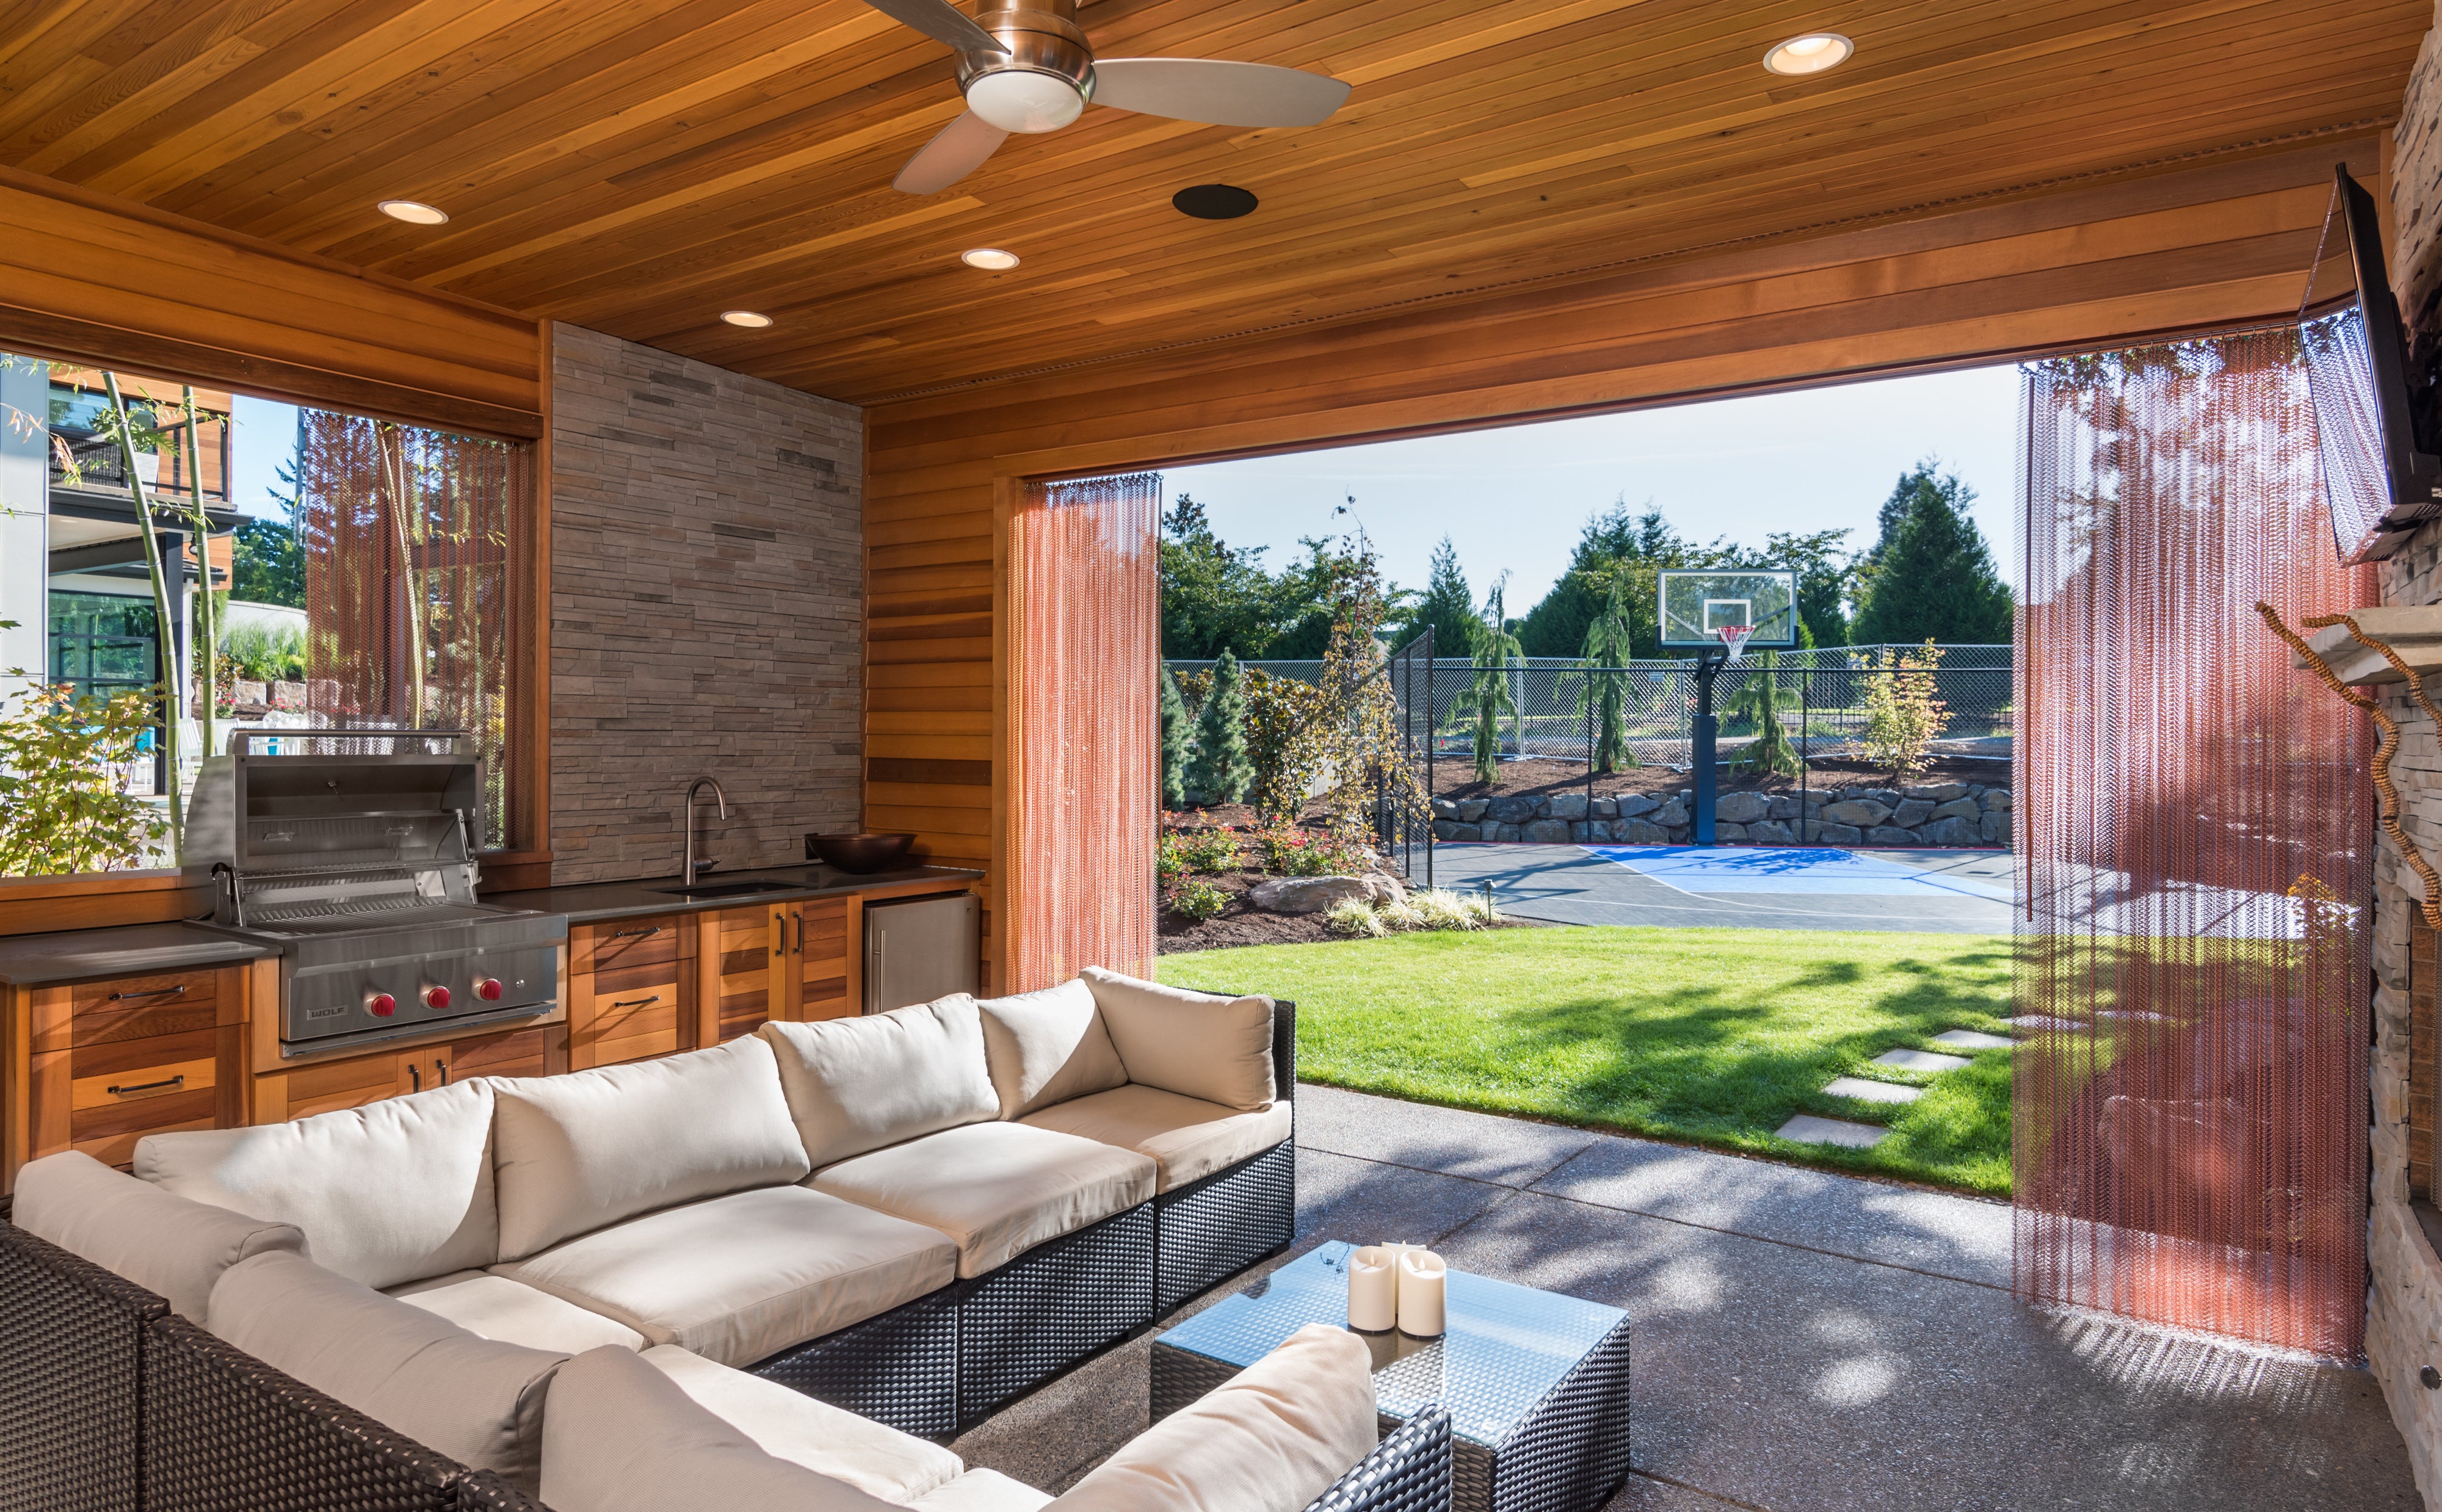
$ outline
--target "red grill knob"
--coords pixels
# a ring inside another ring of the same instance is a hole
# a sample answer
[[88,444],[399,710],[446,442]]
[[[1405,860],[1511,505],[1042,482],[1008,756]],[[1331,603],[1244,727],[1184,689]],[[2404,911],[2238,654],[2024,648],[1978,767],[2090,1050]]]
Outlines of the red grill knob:
[[423,993],[423,1000],[428,1007],[436,1010],[447,1009],[452,998],[449,991],[446,987],[435,985],[426,988]]
[[387,1017],[394,1013],[396,1005],[394,998],[389,993],[374,993],[368,1001],[368,1009],[374,1016]]
[[478,997],[489,1001],[498,1001],[502,995],[502,984],[496,978],[481,978],[475,984],[475,991]]

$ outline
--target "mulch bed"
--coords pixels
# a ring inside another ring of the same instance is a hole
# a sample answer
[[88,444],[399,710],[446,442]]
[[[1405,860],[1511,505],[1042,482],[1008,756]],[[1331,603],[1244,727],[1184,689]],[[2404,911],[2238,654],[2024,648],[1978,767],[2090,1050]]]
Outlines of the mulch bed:
[[[1165,908],[1157,922],[1157,953],[1164,955],[1244,946],[1305,943],[1349,938],[1329,930],[1323,914],[1289,915],[1271,913],[1255,907],[1245,896],[1247,890],[1268,875],[1256,870],[1197,875],[1197,880],[1208,882],[1232,896],[1224,912],[1200,923]],[[1534,927],[1531,920],[1506,920],[1488,928]]]

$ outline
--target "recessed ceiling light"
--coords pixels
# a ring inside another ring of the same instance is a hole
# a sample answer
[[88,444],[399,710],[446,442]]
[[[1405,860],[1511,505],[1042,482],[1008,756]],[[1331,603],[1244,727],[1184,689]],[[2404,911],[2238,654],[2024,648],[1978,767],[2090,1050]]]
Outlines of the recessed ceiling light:
[[1802,35],[1781,42],[1767,51],[1762,65],[1769,71],[1783,76],[1803,76],[1823,72],[1847,61],[1855,50],[1851,39],[1838,33],[1819,32]]
[[1251,213],[1260,205],[1257,195],[1240,187],[1215,183],[1192,186],[1176,192],[1171,200],[1176,209],[1192,217],[1212,220],[1223,220],[1236,218]]
[[970,266],[991,270],[1006,270],[1019,265],[1021,260],[1017,255],[1002,249],[986,247],[967,250],[961,254],[961,261]]
[[752,329],[767,328],[774,324],[773,318],[763,314],[742,310],[731,310],[721,313],[720,319],[734,326]]
[[380,211],[394,219],[410,224],[426,226],[435,226],[446,223],[449,217],[445,211],[424,203],[401,199],[380,201],[377,207]]

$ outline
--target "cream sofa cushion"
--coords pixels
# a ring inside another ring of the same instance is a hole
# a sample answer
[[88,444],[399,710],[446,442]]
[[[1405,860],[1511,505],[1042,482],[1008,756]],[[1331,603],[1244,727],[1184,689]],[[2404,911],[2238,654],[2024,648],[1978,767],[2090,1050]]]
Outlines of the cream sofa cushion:
[[643,1335],[611,1319],[502,1276],[469,1270],[415,1282],[389,1289],[386,1294],[445,1319],[483,1339],[573,1355],[608,1344],[638,1351],[647,1346]]
[[1051,1496],[988,1468],[971,1468],[949,1483],[905,1504],[914,1512],[1038,1512],[1052,1502]]
[[795,1182],[811,1169],[782,1093],[772,1047],[750,1036],[718,1047],[651,1061],[549,1077],[496,1081],[495,1155],[501,1215],[500,1260],[514,1260],[638,1213],[720,1193]]
[[692,1400],[740,1431],[767,1453],[841,1481],[885,1501],[904,1505],[958,1477],[965,1469],[958,1456],[944,1448],[780,1385],[672,1346],[657,1346],[641,1357],[680,1387]]
[[988,1064],[1002,1120],[1015,1120],[1052,1104],[1126,1084],[1128,1075],[1103,1024],[1091,990],[1080,979],[1054,987],[978,1002]]
[[276,1125],[149,1135],[135,1147],[134,1175],[183,1197],[296,1226],[305,1234],[315,1263],[375,1289],[496,1262],[499,1232],[489,1145],[493,1114],[493,1088],[479,1079]]
[[19,1170],[10,1221],[33,1234],[163,1297],[175,1314],[208,1326],[210,1298],[223,1272],[246,1259],[272,1251],[304,1252],[304,1236],[291,1224],[270,1221],[185,1198],[113,1169],[80,1152],[68,1151],[32,1160]]
[[807,1186],[947,1234],[957,1246],[957,1276],[971,1278],[987,1273],[1037,1244],[1081,1229],[1149,1199],[1155,1190],[1155,1162],[1142,1155],[1027,1124],[996,1121],[963,1125],[829,1166],[811,1176]]
[[531,1495],[538,1485],[544,1403],[555,1373],[569,1356],[479,1338],[438,1315],[386,1297],[294,1254],[271,1252],[229,1268],[214,1290],[210,1329],[228,1343],[469,1467],[491,1469]]
[[1311,1322],[1262,1358],[1195,1402],[1147,1429],[1051,1503],[1060,1512],[1300,1512],[1376,1448],[1378,1436],[1370,1353],[1364,1340],[1338,1326]]
[[774,1456],[757,1447],[749,1436],[691,1399],[674,1381],[635,1354],[609,1347],[579,1356],[561,1370],[544,1430],[540,1499],[554,1512],[661,1512],[700,1508],[709,1512],[892,1512],[890,1504],[857,1487]]
[[956,1274],[957,1248],[947,1235],[898,1217],[801,1187],[759,1188],[669,1209],[593,1232],[495,1269],[496,1273],[556,1296],[634,1329],[653,1344],[674,1344],[727,1365],[745,1366],[946,1286]]
[[1090,989],[1130,1082],[1246,1111],[1258,1111],[1275,1100],[1271,1000],[1258,996],[1230,998],[1181,990],[1088,966],[1080,975]]
[[1062,1102],[1027,1117],[1022,1122],[1133,1150],[1156,1161],[1158,1191],[1172,1191],[1277,1145],[1292,1134],[1292,1103],[1279,1101],[1260,1112],[1244,1112],[1152,1087],[1131,1084]]
[[957,994],[880,1014],[807,1023],[768,1022],[757,1031],[775,1048],[790,1112],[814,1168],[933,1132],[997,1117],[998,1102],[988,1071],[978,1009],[972,995]]

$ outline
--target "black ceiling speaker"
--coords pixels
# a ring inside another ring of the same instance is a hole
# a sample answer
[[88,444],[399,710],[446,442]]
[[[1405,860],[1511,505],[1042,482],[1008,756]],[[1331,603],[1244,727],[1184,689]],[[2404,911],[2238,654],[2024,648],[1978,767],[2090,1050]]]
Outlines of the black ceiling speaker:
[[1226,220],[1245,216],[1258,208],[1259,200],[1252,192],[1239,187],[1217,183],[1192,186],[1176,192],[1171,200],[1176,209],[1192,217],[1210,220]]

